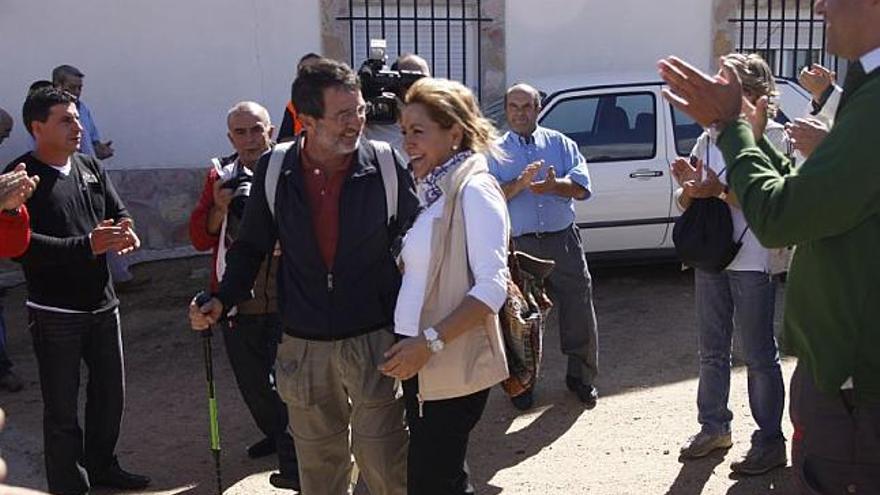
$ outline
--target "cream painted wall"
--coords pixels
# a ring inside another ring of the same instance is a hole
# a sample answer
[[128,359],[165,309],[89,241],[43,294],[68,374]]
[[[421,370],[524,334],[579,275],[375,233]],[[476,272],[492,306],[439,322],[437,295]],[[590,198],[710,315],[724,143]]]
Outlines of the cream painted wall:
[[[29,83],[48,76],[53,66],[68,62],[86,72],[84,100],[89,104],[106,139],[112,139],[118,155],[107,163],[113,169],[204,166],[206,158],[227,151],[224,117],[227,107],[243,98],[265,103],[279,126],[296,59],[306,51],[321,51],[319,0],[0,0],[0,104],[17,118],[12,137],[0,149],[0,163],[4,164],[29,148],[29,140],[20,121],[20,107]],[[713,2],[706,0],[506,0],[507,82],[565,74],[636,72],[652,74],[656,58],[675,52],[703,66],[711,65]]]
[[92,110],[105,139],[112,139],[117,153],[109,162],[110,168],[186,167],[205,166],[207,158],[230,150],[225,135],[225,112],[237,100],[253,99],[266,105],[278,126],[297,59],[307,51],[320,51],[320,26],[319,1],[307,0],[0,0],[0,107],[8,110],[16,119],[12,137],[0,147],[0,162],[5,164],[30,146],[19,112],[29,83],[37,79],[48,79],[53,66],[69,62],[86,73],[83,99]]
[[713,9],[713,1],[706,0],[508,0],[507,5],[507,80],[511,82],[570,74],[591,74],[639,73],[654,74],[655,60],[669,54],[678,54],[704,67],[711,66]]

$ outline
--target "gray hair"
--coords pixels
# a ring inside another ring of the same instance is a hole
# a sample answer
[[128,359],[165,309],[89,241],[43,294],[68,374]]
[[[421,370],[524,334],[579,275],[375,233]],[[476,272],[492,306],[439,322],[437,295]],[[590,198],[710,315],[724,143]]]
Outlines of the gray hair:
[[271,125],[271,121],[269,113],[265,107],[253,101],[242,101],[231,107],[227,113],[227,126],[232,116],[241,113],[245,113],[257,116],[259,119],[267,125]]
[[504,96],[504,100],[505,108],[507,103],[508,97],[511,93],[516,92],[523,92],[532,96],[533,97],[536,108],[541,108],[541,94],[537,89],[530,85],[526,83],[517,83],[507,89]]

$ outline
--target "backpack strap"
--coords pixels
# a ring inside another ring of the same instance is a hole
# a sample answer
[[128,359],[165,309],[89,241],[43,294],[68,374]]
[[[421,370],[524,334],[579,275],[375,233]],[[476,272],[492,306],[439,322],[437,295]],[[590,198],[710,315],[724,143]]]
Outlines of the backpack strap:
[[376,151],[376,155],[379,163],[381,175],[385,190],[387,218],[387,224],[391,225],[392,221],[397,217],[398,197],[398,184],[397,167],[393,156],[393,152],[390,144],[382,141],[374,141],[370,141]]
[[288,151],[299,143],[297,138],[296,140],[277,144],[272,148],[266,172],[264,185],[267,204],[270,212],[274,219],[275,215],[275,201],[278,184],[284,159]]
[[215,158],[211,158],[211,164],[218,174],[218,178],[222,174],[223,164],[222,166],[221,159],[217,157],[213,157]]

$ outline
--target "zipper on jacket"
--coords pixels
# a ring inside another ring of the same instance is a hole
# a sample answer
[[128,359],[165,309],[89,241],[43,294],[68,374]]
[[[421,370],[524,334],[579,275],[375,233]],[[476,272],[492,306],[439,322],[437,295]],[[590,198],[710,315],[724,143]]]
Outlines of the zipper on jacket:
[[418,393],[417,396],[419,414],[419,418],[423,418],[423,409],[424,401],[420,393]]
[[332,292],[334,289],[334,277],[332,272],[328,272],[327,277],[327,288],[328,292]]

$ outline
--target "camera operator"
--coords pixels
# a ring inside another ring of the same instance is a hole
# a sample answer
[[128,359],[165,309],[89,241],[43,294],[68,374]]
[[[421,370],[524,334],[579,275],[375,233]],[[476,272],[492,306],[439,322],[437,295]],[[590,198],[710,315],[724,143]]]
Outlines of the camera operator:
[[[253,289],[253,298],[238,305],[236,314],[224,322],[222,331],[228,356],[242,396],[255,422],[266,437],[246,449],[250,458],[258,458],[278,452],[280,473],[270,475],[270,483],[277,488],[299,489],[298,469],[293,440],[287,431],[288,421],[287,408],[272,385],[270,378],[281,334],[277,310],[275,282],[279,258],[276,253],[266,253]],[[270,149],[274,129],[266,109],[255,102],[240,102],[231,108],[227,115],[228,137],[236,153],[228,157],[213,159],[202,194],[190,220],[190,238],[196,250],[213,250],[211,290],[215,292],[225,270],[225,253],[236,238],[252,181],[253,170],[261,156]]]
[[[388,142],[408,163],[409,159],[404,149],[402,133],[398,122],[399,118],[401,103],[409,88],[416,80],[422,77],[431,77],[430,69],[425,59],[415,54],[402,54],[391,67],[391,71],[400,74],[405,74],[409,77],[395,78],[398,84],[388,88],[395,96],[395,104],[393,108],[393,115],[377,120],[371,118],[373,113],[368,113],[367,123],[364,130],[364,136],[368,139]],[[369,92],[368,84],[365,80],[365,94]],[[374,99],[367,95],[368,100],[372,103]],[[380,94],[384,88],[377,88]]]

